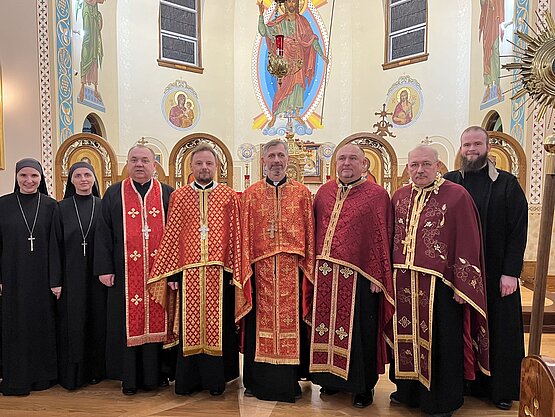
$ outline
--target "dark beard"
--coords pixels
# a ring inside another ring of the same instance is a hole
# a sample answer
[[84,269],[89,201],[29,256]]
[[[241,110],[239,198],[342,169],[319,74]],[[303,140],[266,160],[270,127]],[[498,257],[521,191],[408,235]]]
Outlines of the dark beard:
[[472,161],[461,155],[461,168],[463,172],[475,172],[479,171],[486,165],[487,161],[487,152],[486,154],[480,155],[476,160]]

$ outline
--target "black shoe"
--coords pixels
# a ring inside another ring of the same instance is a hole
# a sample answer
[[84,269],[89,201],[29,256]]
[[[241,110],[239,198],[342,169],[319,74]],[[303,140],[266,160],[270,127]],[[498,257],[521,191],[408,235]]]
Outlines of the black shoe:
[[169,382],[168,378],[162,378],[159,383],[158,386],[164,388],[162,387],[167,387],[169,386]]
[[359,408],[364,408],[372,404],[373,402],[373,394],[372,392],[368,394],[355,394],[353,402],[353,406]]
[[102,379],[92,378],[89,382],[90,385],[94,385],[98,384],[101,380]]
[[125,395],[135,395],[137,392],[137,388],[130,388],[122,387],[122,393]]
[[328,387],[322,387],[320,388],[320,392],[322,395],[326,395],[330,396],[338,393],[339,391],[339,390],[327,388]]
[[493,403],[498,408],[502,410],[510,410],[512,407],[513,401],[511,400],[501,400]]
[[398,392],[396,391],[391,393],[389,399],[390,397],[390,402],[394,404],[398,405],[402,403],[398,397]]
[[218,396],[222,395],[224,391],[220,389],[215,389],[217,390],[210,390],[209,392],[211,396]]
[[244,396],[247,397],[253,397],[255,396],[252,390],[251,390],[247,388],[246,388],[244,392]]
[[446,413],[442,413],[428,414],[429,417],[450,417],[452,416],[454,412],[444,412]]

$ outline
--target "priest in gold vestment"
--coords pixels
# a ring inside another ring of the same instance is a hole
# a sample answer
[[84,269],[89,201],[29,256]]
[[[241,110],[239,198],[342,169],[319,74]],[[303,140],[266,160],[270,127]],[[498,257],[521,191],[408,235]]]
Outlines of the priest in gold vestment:
[[[217,164],[217,155],[209,144],[200,144],[192,151],[191,166],[194,182],[180,188],[173,193],[170,201],[168,220],[149,280],[149,289],[155,300],[164,306],[173,319],[174,336],[178,334],[179,346],[176,370],[175,393],[181,395],[188,395],[199,390],[208,390],[212,396],[221,395],[225,389],[225,383],[239,377],[238,343],[234,312],[235,285],[239,285],[241,244],[240,240],[239,201],[235,190],[214,181]],[[166,297],[166,281],[173,291],[170,297]],[[175,338],[167,341],[168,346],[176,342]]]
[[443,179],[438,173],[438,152],[428,145],[421,145],[409,152],[408,169],[412,183],[396,191],[392,198],[395,220],[393,246],[393,260],[396,303],[390,336],[394,351],[394,363],[390,367],[390,376],[397,386],[397,391],[390,396],[392,402],[420,408],[424,413],[436,417],[448,417],[463,404],[463,380],[473,380],[477,369],[489,375],[489,335],[486,314],[486,292],[484,263],[478,213],[471,197],[463,187]]
[[263,147],[263,156],[267,177],[248,188],[243,194],[241,216],[243,249],[241,283],[243,291],[237,292],[236,307],[236,319],[240,322],[243,340],[244,364],[243,380],[246,396],[255,396],[261,400],[293,402],[302,395],[298,379],[308,376],[308,327],[312,304],[314,257],[314,225],[311,193],[304,185],[286,176],[288,157],[287,144],[279,140],[272,140]]

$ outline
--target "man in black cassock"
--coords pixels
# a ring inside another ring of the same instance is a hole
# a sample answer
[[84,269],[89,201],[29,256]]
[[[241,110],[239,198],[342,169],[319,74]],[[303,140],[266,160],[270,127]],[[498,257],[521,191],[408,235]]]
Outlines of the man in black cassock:
[[470,390],[473,395],[488,397],[498,408],[506,410],[511,408],[513,400],[519,400],[520,384],[520,368],[524,353],[522,311],[519,281],[527,238],[528,207],[525,195],[515,176],[494,166],[487,157],[490,147],[487,131],[475,125],[466,129],[461,136],[461,170],[445,173],[445,178],[464,186],[471,195],[479,211],[485,250],[487,285],[488,319],[491,345],[490,350],[491,378],[480,373],[476,381],[470,384]]
[[49,240],[53,211],[58,203],[48,196],[41,165],[38,161],[27,157],[16,164],[16,181],[14,193],[0,197],[0,298],[3,314],[1,327],[2,333],[2,355],[3,378],[0,389],[4,395],[28,395],[30,391],[47,389],[54,384],[57,376],[55,328],[54,295],[59,295],[60,282],[49,276],[48,270]]
[[159,311],[147,291],[148,268],[152,266],[157,243],[161,238],[170,196],[173,189],[153,178],[155,167],[154,152],[149,148],[140,144],[132,147],[128,153],[127,166],[129,178],[108,187],[102,201],[102,220],[96,232],[95,241],[94,274],[99,276],[100,281],[108,287],[107,312],[106,369],[108,378],[121,380],[124,395],[135,395],[139,387],[148,390],[168,385],[167,377],[172,375],[170,351],[162,351],[162,342],[166,337],[166,330],[161,328],[164,323],[163,308]]
[[58,378],[60,385],[67,389],[74,389],[101,381],[105,376],[106,322],[106,305],[107,289],[93,274],[94,242],[95,232],[101,212],[101,201],[96,183],[94,168],[86,162],[77,162],[70,167],[68,179],[63,199],[55,210],[52,222],[50,253],[50,276],[61,281],[62,289],[57,306]]
[[173,290],[172,296],[179,295],[180,303],[160,300],[168,311],[175,311],[176,329],[179,329],[179,349],[176,366],[175,393],[179,395],[188,395],[198,390],[208,390],[212,396],[222,395],[226,383],[239,377],[239,354],[234,312],[234,290],[240,276],[241,242],[238,195],[232,189],[213,180],[218,168],[216,151],[208,144],[200,144],[191,152],[190,165],[194,181],[176,190],[171,197],[168,218],[163,239],[159,247],[149,282],[149,290],[157,301],[160,290],[164,295],[168,284]]

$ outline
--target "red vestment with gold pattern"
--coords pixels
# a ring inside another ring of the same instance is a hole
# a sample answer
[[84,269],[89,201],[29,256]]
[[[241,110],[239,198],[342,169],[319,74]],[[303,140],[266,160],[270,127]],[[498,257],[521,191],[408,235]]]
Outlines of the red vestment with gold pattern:
[[314,303],[312,320],[310,372],[329,372],[344,379],[348,378],[351,355],[351,344],[354,337],[361,337],[353,334],[357,283],[358,278],[368,280],[381,289],[378,311],[378,350],[378,357],[369,359],[377,362],[378,373],[385,373],[385,365],[388,361],[386,340],[384,336],[384,329],[393,316],[394,300],[390,246],[392,234],[392,213],[390,199],[385,189],[363,178],[354,183],[344,187],[335,181],[330,181],[321,187],[316,196],[314,206],[316,230],[316,258]]
[[396,296],[396,308],[393,323],[391,342],[394,347],[395,371],[396,378],[418,380],[430,390],[432,370],[432,327],[434,293],[437,281],[451,287],[455,294],[464,300],[464,379],[474,379],[476,368],[489,375],[489,337],[486,314],[486,296],[484,263],[478,213],[472,199],[463,187],[438,177],[434,183],[425,188],[409,185],[397,190],[392,199],[395,215],[393,250],[394,277]]
[[147,290],[147,278],[163,234],[165,219],[161,184],[154,179],[143,200],[130,179],[122,180],[121,191],[121,196],[123,212],[123,241],[125,275],[126,324],[127,346],[139,346],[147,343],[162,342],[167,338],[168,322],[164,308],[153,300]]
[[[298,181],[288,179],[285,183],[276,187],[262,180],[254,184],[243,193],[241,217],[242,229],[242,246],[243,250],[241,282],[243,291],[237,293],[236,306],[236,320],[238,321],[251,311],[252,307],[251,279],[254,271],[256,294],[256,350],[255,361],[273,364],[300,364],[300,317],[309,322],[312,308],[314,261],[314,221],[312,209],[312,197],[310,191]],[[299,267],[303,274],[302,283],[299,274]],[[303,311],[299,311],[300,300]]]
[[[218,184],[214,187],[201,190],[189,185],[180,188],[172,193],[170,201],[167,226],[150,275],[149,289],[155,300],[166,308],[171,313],[173,337],[166,341],[170,344],[178,341],[181,319],[183,356],[193,355],[203,353],[215,356],[222,356],[223,321],[224,271],[232,273],[234,285],[240,285],[241,263],[241,240],[239,213],[239,200],[234,190],[222,184]],[[166,278],[182,271],[181,291],[172,291],[168,300],[166,288]],[[179,311],[179,296],[183,301],[181,311]]]

